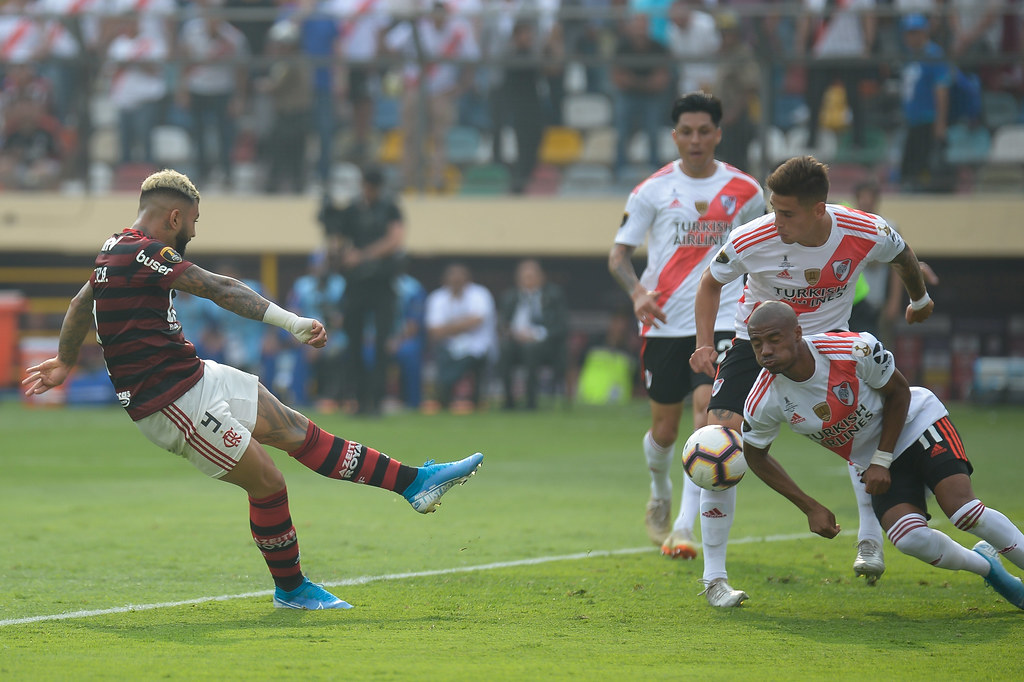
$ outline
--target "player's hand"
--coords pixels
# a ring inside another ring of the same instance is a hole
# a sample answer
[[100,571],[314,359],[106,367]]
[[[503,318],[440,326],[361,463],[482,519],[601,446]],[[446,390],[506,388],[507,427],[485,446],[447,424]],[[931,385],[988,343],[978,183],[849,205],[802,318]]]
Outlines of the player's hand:
[[929,300],[927,304],[922,308],[915,311],[909,303],[905,312],[905,319],[910,324],[923,322],[931,316],[934,308],[934,300]]
[[55,357],[27,369],[27,377],[20,383],[28,387],[24,393],[28,396],[41,394],[51,389],[62,384],[70,373],[71,368]]
[[841,529],[837,522],[833,513],[828,509],[819,505],[807,513],[809,529],[814,533],[826,538],[831,539],[838,535]]
[[646,290],[636,295],[634,302],[634,311],[637,318],[644,326],[659,327],[659,322],[666,322],[667,318],[662,308],[658,305],[657,300],[661,292],[657,291]]
[[690,355],[689,363],[692,370],[696,372],[700,372],[712,377],[716,375],[715,363],[720,353],[712,346],[708,345],[699,347]]
[[322,323],[314,319],[311,322],[310,336],[302,342],[315,348],[321,348],[325,346],[327,341],[327,333],[325,328]]
[[861,480],[864,482],[866,491],[872,495],[884,494],[888,491],[891,483],[890,473],[888,469],[879,465],[875,464],[869,466],[861,475]]

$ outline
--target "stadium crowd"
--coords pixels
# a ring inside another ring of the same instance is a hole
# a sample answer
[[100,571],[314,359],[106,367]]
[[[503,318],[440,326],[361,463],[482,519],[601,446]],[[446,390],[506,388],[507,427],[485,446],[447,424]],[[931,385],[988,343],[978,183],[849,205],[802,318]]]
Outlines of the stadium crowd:
[[566,189],[618,191],[673,157],[665,145],[663,110],[675,94],[701,88],[716,93],[725,103],[723,159],[756,174],[797,151],[812,151],[823,160],[871,166],[882,179],[910,191],[947,191],[959,188],[963,167],[977,167],[1008,148],[1024,158],[1024,143],[1001,144],[998,135],[1019,132],[1023,86],[1020,3],[1015,0],[629,0],[161,0],[7,0],[0,9],[0,69],[3,74],[0,183],[5,189],[52,189],[86,183],[93,188],[132,188],[156,166],[181,167],[205,188],[243,191],[301,193],[323,191],[347,163],[382,162],[400,186],[422,190],[551,193]]

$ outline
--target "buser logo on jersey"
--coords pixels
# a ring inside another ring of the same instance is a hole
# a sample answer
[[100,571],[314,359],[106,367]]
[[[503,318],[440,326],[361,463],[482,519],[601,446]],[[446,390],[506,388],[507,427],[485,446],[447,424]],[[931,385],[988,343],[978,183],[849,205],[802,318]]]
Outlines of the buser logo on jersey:
[[162,264],[146,255],[144,250],[140,250],[137,254],[135,258],[136,261],[144,266],[149,268],[162,275],[168,274],[172,271],[171,267]]

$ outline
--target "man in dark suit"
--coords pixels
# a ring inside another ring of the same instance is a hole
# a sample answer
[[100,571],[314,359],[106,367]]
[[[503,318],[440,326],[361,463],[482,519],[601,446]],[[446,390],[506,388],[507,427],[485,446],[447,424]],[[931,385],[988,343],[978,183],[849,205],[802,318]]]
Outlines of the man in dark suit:
[[568,309],[564,294],[558,285],[545,282],[544,272],[537,260],[528,259],[519,263],[516,272],[516,286],[503,293],[499,307],[500,352],[499,367],[504,384],[506,409],[513,409],[515,405],[513,390],[513,372],[520,364],[526,368],[526,408],[535,409],[537,405],[538,379],[540,368],[545,365],[552,366],[558,380],[563,377],[566,366],[566,341],[568,326]]

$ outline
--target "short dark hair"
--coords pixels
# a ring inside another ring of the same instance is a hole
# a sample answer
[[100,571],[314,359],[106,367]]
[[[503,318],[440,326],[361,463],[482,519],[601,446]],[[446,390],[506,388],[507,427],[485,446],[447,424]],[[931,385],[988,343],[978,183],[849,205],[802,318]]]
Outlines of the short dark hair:
[[702,112],[708,113],[715,126],[719,126],[723,114],[721,100],[712,94],[701,91],[695,91],[684,94],[674,101],[671,112],[671,123],[674,128],[679,118],[683,113]]
[[362,171],[362,181],[372,186],[379,187],[385,183],[385,176],[383,170],[376,166],[367,166]]
[[822,163],[812,156],[802,156],[791,158],[779,166],[766,180],[766,184],[773,194],[784,196],[796,197],[802,204],[824,202],[828,199],[829,188],[828,166]]

